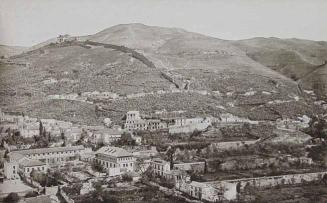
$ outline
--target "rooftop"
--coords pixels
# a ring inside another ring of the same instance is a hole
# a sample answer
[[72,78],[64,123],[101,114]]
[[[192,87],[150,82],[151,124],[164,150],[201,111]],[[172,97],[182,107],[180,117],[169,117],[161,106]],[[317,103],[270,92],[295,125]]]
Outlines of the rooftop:
[[169,162],[159,158],[155,158],[151,161],[153,162],[161,164],[165,164],[169,163]]
[[108,155],[114,157],[122,157],[131,156],[133,155],[124,149],[116,147],[109,146],[105,146],[101,148],[95,153],[100,154]]
[[84,146],[80,145],[78,146],[61,147],[45,148],[32,149],[16,151],[14,152],[25,155],[34,154],[48,153],[53,152],[61,152],[77,150],[83,150],[84,148]]
[[29,159],[25,157],[19,161],[20,165],[24,166],[25,167],[39,166],[46,165],[45,163],[38,160]]

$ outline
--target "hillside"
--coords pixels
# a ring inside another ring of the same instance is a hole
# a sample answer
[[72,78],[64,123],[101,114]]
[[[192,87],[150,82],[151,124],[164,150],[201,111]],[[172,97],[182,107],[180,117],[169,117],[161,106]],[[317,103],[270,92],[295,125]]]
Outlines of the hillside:
[[27,47],[11,46],[4,45],[0,45],[0,57],[4,57],[7,58],[11,56],[17,55],[22,53],[28,49]]
[[[164,28],[148,26],[141,24],[129,24],[127,25],[120,25],[107,29],[89,37],[89,40],[103,43],[107,43],[121,45],[138,50],[151,60],[158,68],[169,71],[176,75],[181,75],[181,77],[191,82],[191,86],[196,89],[205,89],[222,91],[226,91],[225,86],[219,87],[222,79],[228,78],[227,75],[236,73],[240,75],[246,75],[253,76],[253,84],[256,80],[267,80],[269,78],[277,82],[285,83],[285,85],[295,87],[296,84],[272,70],[254,61],[246,55],[246,53],[237,47],[231,44],[227,41],[202,35],[175,28]],[[235,77],[235,85],[240,84],[236,89],[239,91],[246,91],[252,87],[240,83],[242,76]],[[218,84],[211,80],[206,77],[204,82],[200,75],[208,75],[217,76],[222,74],[227,74],[220,79]],[[258,81],[260,84],[264,81]]]
[[[33,115],[37,113],[45,114],[61,105],[65,102],[50,101],[45,98],[50,95],[78,93],[95,91],[104,92],[113,92],[121,95],[141,92],[145,92],[170,89],[171,83],[164,79],[158,71],[151,69],[139,61],[127,54],[102,47],[98,47],[88,48],[79,44],[69,44],[65,45],[49,45],[14,58],[13,61],[22,63],[23,62],[29,63],[27,67],[14,65],[1,65],[0,83],[1,105],[5,110],[12,111],[20,111]],[[77,112],[80,106],[85,105],[78,102],[66,102],[75,107]],[[66,111],[71,111],[65,106],[63,106]],[[92,108],[94,113],[94,105],[89,104]],[[44,105],[44,112],[40,111]],[[52,111],[57,114],[61,111]]]
[[[141,24],[116,25],[91,36],[79,37],[79,41],[60,43],[50,43],[52,40],[33,47],[30,51],[12,58],[13,64],[1,65],[0,87],[1,105],[5,112],[23,112],[28,115],[39,117],[69,120],[80,123],[98,124],[104,117],[112,117],[117,124],[128,110],[140,110],[144,112],[150,112],[156,110],[185,110],[189,116],[204,115],[216,116],[221,112],[228,112],[255,120],[274,120],[281,117],[293,117],[312,114],[320,110],[312,106],[303,95],[296,82],[272,69],[265,66],[249,57],[246,51],[230,42],[175,28],[166,28],[146,26]],[[56,100],[48,99],[52,95],[81,94],[94,91],[117,93],[121,98],[114,100],[108,99],[91,103],[80,101]]]
[[232,42],[232,44],[245,51],[248,56],[254,60],[272,69],[277,71],[290,78],[296,81],[303,86],[304,89],[314,89],[318,96],[326,96],[327,92],[326,86],[327,84],[327,77],[326,73],[327,69],[326,65],[327,57],[327,42],[315,41],[296,39],[261,38],[252,38],[254,39],[243,40]]

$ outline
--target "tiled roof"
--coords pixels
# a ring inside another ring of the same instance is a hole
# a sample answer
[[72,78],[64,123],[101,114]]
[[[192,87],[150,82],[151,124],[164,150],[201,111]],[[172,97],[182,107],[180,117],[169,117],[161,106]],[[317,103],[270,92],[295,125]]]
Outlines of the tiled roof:
[[25,167],[39,166],[46,165],[45,163],[38,160],[28,159],[29,158],[24,158],[20,160],[19,163],[21,165]]
[[101,148],[97,151],[97,154],[101,154],[108,155],[114,157],[121,157],[132,156],[132,154],[127,151],[126,150],[121,148],[108,146],[105,146]]
[[152,162],[158,163],[161,164],[165,164],[169,163],[169,162],[159,158],[155,158],[151,160],[153,161]]
[[24,158],[24,155],[21,154],[14,151],[15,152],[11,152],[7,155],[11,158],[10,159],[16,160],[14,161],[19,161],[19,160]]
[[32,149],[16,151],[14,152],[25,155],[33,154],[37,154],[53,152],[61,152],[77,150],[83,150],[84,148],[84,146],[80,145],[78,146],[62,147],[45,148]]
[[195,187],[203,188],[208,186],[207,185],[206,183],[205,183],[193,181],[189,184]]

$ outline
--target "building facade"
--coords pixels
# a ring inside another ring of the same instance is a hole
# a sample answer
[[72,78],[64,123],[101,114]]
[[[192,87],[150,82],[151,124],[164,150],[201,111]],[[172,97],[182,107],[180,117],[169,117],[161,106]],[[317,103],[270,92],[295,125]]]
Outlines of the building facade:
[[101,148],[95,153],[95,156],[94,161],[102,165],[104,169],[105,169],[109,176],[114,176],[121,175],[128,172],[134,172],[135,162],[136,161],[132,154],[125,150],[121,148],[108,146],[106,146]]

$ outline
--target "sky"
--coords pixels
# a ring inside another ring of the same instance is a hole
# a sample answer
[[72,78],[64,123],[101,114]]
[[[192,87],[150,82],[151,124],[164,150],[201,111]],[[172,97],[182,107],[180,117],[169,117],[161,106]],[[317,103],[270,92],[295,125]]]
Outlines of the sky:
[[67,34],[79,36],[93,34],[107,28],[118,24],[139,23],[150,25],[169,27],[177,27],[219,38],[233,40],[260,37],[299,38],[320,41],[327,41],[327,0],[0,0],[0,44],[20,46],[31,46],[62,34]]

